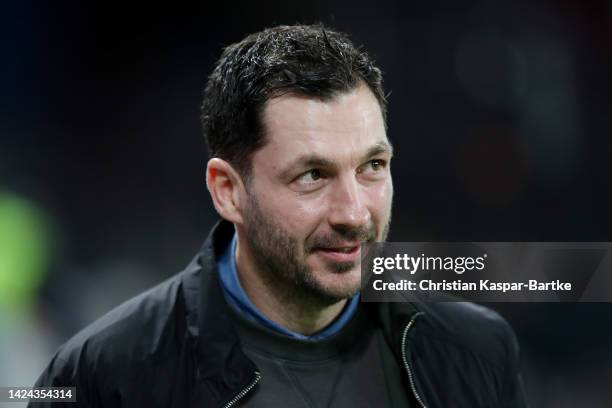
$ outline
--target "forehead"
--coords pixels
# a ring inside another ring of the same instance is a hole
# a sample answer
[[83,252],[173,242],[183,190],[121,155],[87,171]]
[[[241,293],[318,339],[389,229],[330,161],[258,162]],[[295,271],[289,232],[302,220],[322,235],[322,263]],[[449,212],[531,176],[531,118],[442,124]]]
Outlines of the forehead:
[[255,156],[274,156],[277,162],[285,162],[299,154],[309,153],[316,154],[340,160],[360,155],[374,144],[387,141],[381,110],[378,101],[366,85],[360,85],[353,90],[339,95],[331,100],[325,101],[302,96],[286,95],[268,101],[263,113],[263,121],[266,140],[266,145],[255,154]]

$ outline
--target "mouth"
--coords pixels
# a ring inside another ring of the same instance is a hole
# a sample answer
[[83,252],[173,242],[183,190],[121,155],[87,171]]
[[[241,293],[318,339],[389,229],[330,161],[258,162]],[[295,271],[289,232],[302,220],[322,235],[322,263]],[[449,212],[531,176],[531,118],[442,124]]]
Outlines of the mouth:
[[318,254],[327,259],[337,262],[346,263],[350,262],[354,262],[360,258],[361,252],[361,245],[356,245],[352,246],[328,247],[322,247],[316,248],[314,252]]
[[356,250],[358,246],[353,246],[349,247],[345,247],[329,248],[318,248],[323,251],[333,252],[350,253]]

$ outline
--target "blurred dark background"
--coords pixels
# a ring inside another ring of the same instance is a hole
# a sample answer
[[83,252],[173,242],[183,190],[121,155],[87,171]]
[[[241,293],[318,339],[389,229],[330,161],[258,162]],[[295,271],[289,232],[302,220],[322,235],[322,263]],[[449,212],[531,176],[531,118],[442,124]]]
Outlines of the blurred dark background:
[[[612,241],[611,125],[612,121],[612,3],[605,1],[481,1],[473,0],[410,2],[383,0],[366,3],[315,0],[307,2],[201,2],[198,7],[163,4],[18,2],[0,5],[0,385],[31,385],[58,345],[79,329],[125,299],[179,271],[197,250],[217,218],[204,183],[206,151],[199,124],[200,96],[207,77],[223,46],[241,39],[244,35],[277,24],[322,22],[350,34],[355,43],[364,45],[383,69],[389,98],[389,135],[397,151],[393,169],[396,190],[391,241]],[[526,387],[534,407],[605,407],[612,398],[611,304],[491,304],[511,322],[521,342]]]

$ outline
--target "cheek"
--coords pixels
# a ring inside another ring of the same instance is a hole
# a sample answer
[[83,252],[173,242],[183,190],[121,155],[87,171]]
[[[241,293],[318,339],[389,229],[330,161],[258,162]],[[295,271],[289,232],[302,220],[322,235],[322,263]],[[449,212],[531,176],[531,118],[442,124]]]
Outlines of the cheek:
[[307,199],[303,197],[289,196],[282,196],[282,195],[271,201],[272,209],[270,213],[274,218],[276,222],[282,225],[295,236],[303,238],[309,235],[316,228],[320,221],[325,210],[324,201],[318,198]]
[[299,223],[298,228],[301,229],[308,235],[317,228],[324,216],[326,210],[325,201],[321,198],[313,198],[315,199],[301,200],[295,204],[295,218]]
[[393,186],[391,180],[387,182],[372,186],[366,191],[366,195],[369,203],[369,207],[379,216],[383,215],[390,210],[393,196]]

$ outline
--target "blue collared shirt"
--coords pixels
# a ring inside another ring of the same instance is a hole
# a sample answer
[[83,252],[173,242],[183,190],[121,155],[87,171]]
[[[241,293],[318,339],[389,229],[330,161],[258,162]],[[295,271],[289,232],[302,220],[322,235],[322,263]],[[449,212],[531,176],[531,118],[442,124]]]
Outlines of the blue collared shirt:
[[232,241],[219,260],[218,265],[224,295],[229,304],[248,320],[283,334],[297,339],[315,341],[322,340],[331,336],[338,332],[350,321],[357,311],[359,300],[359,294],[349,300],[338,318],[331,324],[319,332],[309,336],[294,332],[276,323],[269,319],[255,306],[246,293],[240,282],[236,265],[235,257],[237,242],[237,236],[235,232]]

